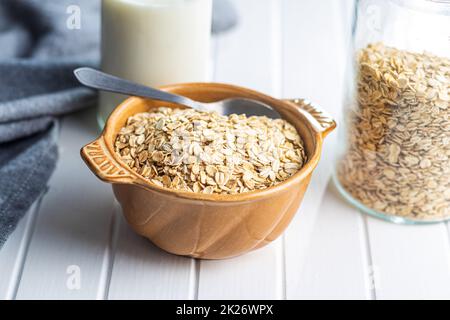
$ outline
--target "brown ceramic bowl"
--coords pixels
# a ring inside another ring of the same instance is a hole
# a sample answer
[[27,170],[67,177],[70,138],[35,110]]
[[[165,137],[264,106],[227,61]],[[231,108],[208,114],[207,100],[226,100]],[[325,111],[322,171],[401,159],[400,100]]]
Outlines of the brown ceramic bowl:
[[213,83],[191,83],[166,86],[161,89],[204,102],[211,102],[233,97],[241,97],[259,100],[272,106],[288,121],[295,126],[304,141],[308,160],[302,169],[290,178],[277,185],[266,189],[235,195],[220,195],[202,194],[171,190],[152,184],[126,166],[114,151],[114,142],[117,134],[130,116],[159,106],[180,107],[166,103],[134,97],[129,98],[117,107],[110,116],[102,133],[98,139],[82,148],[81,155],[91,170],[103,181],[112,183],[115,196],[121,205],[127,221],[137,233],[146,237],[159,247],[174,254],[206,259],[218,259],[236,256],[263,246],[277,238],[287,226],[298,209],[310,180],[312,172],[317,165],[320,157],[323,139],[336,125],[333,120],[317,109],[301,100],[280,100],[245,88],[229,85]]

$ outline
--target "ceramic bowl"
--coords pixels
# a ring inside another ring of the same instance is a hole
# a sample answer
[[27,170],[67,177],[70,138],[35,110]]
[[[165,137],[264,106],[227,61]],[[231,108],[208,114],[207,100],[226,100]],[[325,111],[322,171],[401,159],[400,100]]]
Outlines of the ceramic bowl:
[[280,184],[266,189],[233,195],[202,194],[183,191],[171,190],[153,184],[127,167],[114,150],[114,143],[117,133],[125,124],[129,116],[161,106],[177,107],[181,106],[135,97],[129,98],[119,105],[110,116],[100,137],[82,148],[81,155],[88,166],[99,179],[112,184],[114,193],[130,226],[139,234],[149,239],[156,245],[164,250],[174,254],[205,259],[220,259],[236,256],[264,246],[277,238],[285,229],[298,209],[320,157],[323,139],[336,125],[332,119],[310,104],[300,99],[288,100],[280,100],[255,91],[236,86],[213,83],[192,83],[164,86],[163,90],[186,96],[192,99],[204,102],[211,102],[233,97],[249,98],[259,100],[275,108],[283,118],[295,126],[304,141],[308,160],[301,170]]

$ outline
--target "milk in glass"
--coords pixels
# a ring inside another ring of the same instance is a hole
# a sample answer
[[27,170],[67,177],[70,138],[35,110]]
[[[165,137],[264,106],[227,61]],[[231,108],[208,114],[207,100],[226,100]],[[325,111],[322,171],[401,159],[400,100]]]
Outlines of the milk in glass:
[[[139,83],[154,87],[172,83],[207,81],[209,72],[212,0],[102,0],[102,53],[101,70]],[[113,109],[127,97],[101,91],[100,95],[98,121],[101,127]]]

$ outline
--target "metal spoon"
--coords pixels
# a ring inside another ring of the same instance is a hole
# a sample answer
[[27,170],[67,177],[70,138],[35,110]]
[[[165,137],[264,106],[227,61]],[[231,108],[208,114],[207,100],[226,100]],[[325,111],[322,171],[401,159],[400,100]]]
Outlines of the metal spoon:
[[96,89],[128,95],[150,98],[156,100],[174,103],[186,106],[195,109],[203,111],[215,111],[222,115],[239,114],[266,116],[270,118],[281,118],[280,114],[268,105],[255,100],[243,98],[231,98],[220,101],[209,103],[205,103],[192,100],[188,98],[152,88],[123,79],[91,68],[84,67],[74,70],[74,73],[79,82],[85,86]]

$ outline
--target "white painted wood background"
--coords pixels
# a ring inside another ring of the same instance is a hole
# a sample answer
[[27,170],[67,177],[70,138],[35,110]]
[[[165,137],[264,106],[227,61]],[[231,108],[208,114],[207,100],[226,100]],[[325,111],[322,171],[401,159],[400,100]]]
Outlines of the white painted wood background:
[[[371,218],[360,213],[342,200],[330,182],[330,174],[333,161],[333,146],[338,143],[336,134],[329,135],[325,144],[323,157],[299,211],[284,235],[267,247],[237,258],[221,261],[203,261],[174,256],[163,252],[144,239],[134,234],[126,224],[113,198],[110,186],[102,183],[93,176],[79,157],[79,148],[97,136],[93,110],[66,117],[62,124],[60,141],[61,157],[47,193],[36,202],[0,252],[0,298],[5,299],[306,299],[415,299],[450,299],[450,225],[445,223],[425,226],[399,226]],[[343,94],[343,83],[354,0],[233,0],[241,20],[238,28],[214,39],[214,81],[243,85],[279,97],[303,97],[312,100],[339,119]],[[67,284],[72,267],[81,270],[81,288],[71,291]]]

